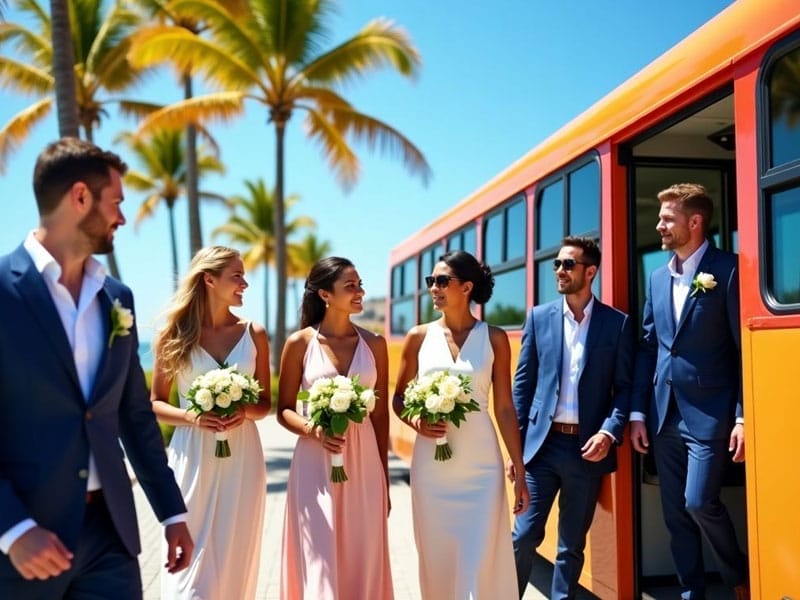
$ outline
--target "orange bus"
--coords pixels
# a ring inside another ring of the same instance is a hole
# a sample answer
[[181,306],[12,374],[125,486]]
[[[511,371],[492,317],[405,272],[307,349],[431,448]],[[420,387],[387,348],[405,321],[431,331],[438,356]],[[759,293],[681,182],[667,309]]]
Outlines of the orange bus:
[[[800,401],[790,359],[800,346],[800,4],[795,0],[739,0],[433,222],[391,250],[390,289],[386,307],[392,374],[396,374],[402,337],[412,325],[436,318],[423,280],[444,251],[464,248],[492,267],[496,281],[493,298],[478,316],[508,330],[516,359],[527,308],[557,298],[551,264],[564,234],[599,238],[604,258],[595,293],[604,301],[628,312],[640,323],[648,273],[666,261],[655,227],[658,209],[656,193],[674,182],[691,181],[704,184],[713,196],[716,209],[711,231],[717,246],[740,254],[742,353],[747,459],[743,470],[730,469],[723,494],[749,556],[753,598],[800,598],[800,511],[795,503],[800,496],[800,468],[793,464],[794,430],[800,423]],[[670,581],[674,574],[662,519],[657,478],[647,461],[634,454],[627,440],[620,452],[619,470],[605,481],[589,537],[581,584],[601,598],[640,598],[644,590]],[[394,452],[408,460],[414,439],[411,430],[395,419],[390,430]],[[541,553],[552,561],[557,546],[553,515]]]

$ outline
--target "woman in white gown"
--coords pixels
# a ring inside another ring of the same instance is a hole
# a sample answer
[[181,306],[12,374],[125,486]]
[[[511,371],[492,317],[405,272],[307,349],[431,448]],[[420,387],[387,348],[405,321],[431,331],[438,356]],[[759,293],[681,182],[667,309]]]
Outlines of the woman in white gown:
[[[470,376],[472,396],[480,406],[480,412],[468,413],[459,428],[441,421],[432,425],[418,417],[404,421],[417,431],[411,469],[412,506],[415,537],[418,551],[421,594],[424,600],[503,600],[517,598],[516,578],[502,456],[494,426],[488,411],[492,409],[508,453],[517,473],[524,473],[516,416],[510,394],[510,348],[506,332],[476,319],[469,310],[471,301],[483,305],[491,296],[494,280],[490,270],[468,253],[456,250],[442,256],[426,282],[431,291],[434,307],[443,314],[439,320],[414,327],[406,336],[393,406],[398,416],[403,408],[403,392],[414,377],[445,370]],[[522,476],[514,485],[514,513],[524,512],[529,500],[527,488]],[[452,458],[445,461],[434,461],[436,439],[444,435],[452,450]],[[489,404],[489,391],[493,386],[493,402]]]
[[[196,546],[189,568],[174,575],[162,570],[161,597],[165,599],[210,600],[233,598],[244,600],[255,598],[262,535],[266,488],[266,473],[262,448],[255,421],[266,416],[270,408],[270,378],[268,338],[263,327],[240,319],[229,310],[242,304],[242,295],[247,286],[242,261],[237,251],[218,246],[200,250],[195,256],[168,309],[166,323],[155,339],[155,364],[151,394],[154,411],[159,421],[176,426],[167,454],[186,502],[188,526]],[[253,375],[264,389],[257,404],[246,404],[235,414],[225,417],[186,411],[189,406],[186,395],[195,377],[212,369],[235,365],[239,371]],[[227,432],[231,457],[215,457],[215,432]],[[179,407],[171,406],[169,398],[173,382],[178,383]]]

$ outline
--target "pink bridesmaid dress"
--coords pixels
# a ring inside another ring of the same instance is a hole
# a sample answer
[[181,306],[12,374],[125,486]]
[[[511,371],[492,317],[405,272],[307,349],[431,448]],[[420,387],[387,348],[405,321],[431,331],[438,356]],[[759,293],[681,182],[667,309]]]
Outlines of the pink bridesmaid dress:
[[[298,439],[289,472],[283,539],[280,596],[282,600],[393,600],[393,587],[388,552],[387,519],[388,506],[386,481],[371,420],[367,418],[360,424],[351,422],[347,430],[343,456],[348,482],[333,484],[330,480],[332,455],[315,439],[303,437]],[[321,346],[316,333],[308,345],[304,359],[303,389],[308,389],[317,378],[339,375]],[[358,374],[361,385],[374,387],[377,375],[374,355],[360,335],[347,376]]]

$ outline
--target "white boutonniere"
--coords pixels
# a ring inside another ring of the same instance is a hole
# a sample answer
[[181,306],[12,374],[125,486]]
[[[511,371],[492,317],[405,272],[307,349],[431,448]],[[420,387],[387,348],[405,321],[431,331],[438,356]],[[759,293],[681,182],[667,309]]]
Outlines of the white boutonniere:
[[134,317],[130,309],[123,307],[119,299],[114,299],[110,312],[111,324],[111,329],[108,344],[108,348],[110,349],[115,338],[120,337],[128,336],[134,323]]
[[695,296],[700,291],[704,293],[716,287],[717,283],[713,275],[709,273],[698,272],[691,284],[692,290],[689,296]]

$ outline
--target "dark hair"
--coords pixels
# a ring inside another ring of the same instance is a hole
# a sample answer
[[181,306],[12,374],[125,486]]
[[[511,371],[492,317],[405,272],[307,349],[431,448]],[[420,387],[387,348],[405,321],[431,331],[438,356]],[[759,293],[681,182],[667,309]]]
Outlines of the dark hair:
[[470,301],[480,304],[485,304],[491,298],[494,285],[494,278],[489,267],[481,263],[470,253],[461,250],[455,250],[447,253],[439,258],[439,262],[444,262],[451,270],[454,276],[463,281],[469,281],[474,284],[470,294]]
[[67,191],[77,182],[84,182],[96,199],[110,182],[110,168],[124,175],[128,167],[117,154],[104,150],[89,142],[72,137],[65,137],[48,145],[39,155],[35,165],[33,177],[33,187],[39,213],[43,217],[54,211]]
[[561,242],[561,246],[567,246],[581,248],[583,251],[583,257],[586,263],[595,266],[599,268],[601,261],[601,251],[596,241],[591,238],[579,236],[565,236]]
[[699,184],[691,183],[675,184],[664,190],[658,193],[658,199],[661,203],[674,201],[678,204],[681,211],[688,215],[700,214],[703,222],[703,234],[705,235],[710,226],[714,208],[712,199],[709,196],[705,187]]
[[332,256],[321,259],[314,264],[305,282],[305,286],[301,308],[300,328],[316,325],[321,322],[325,314],[325,303],[319,295],[319,290],[332,291],[334,284],[339,278],[344,270],[355,265],[346,258]]

